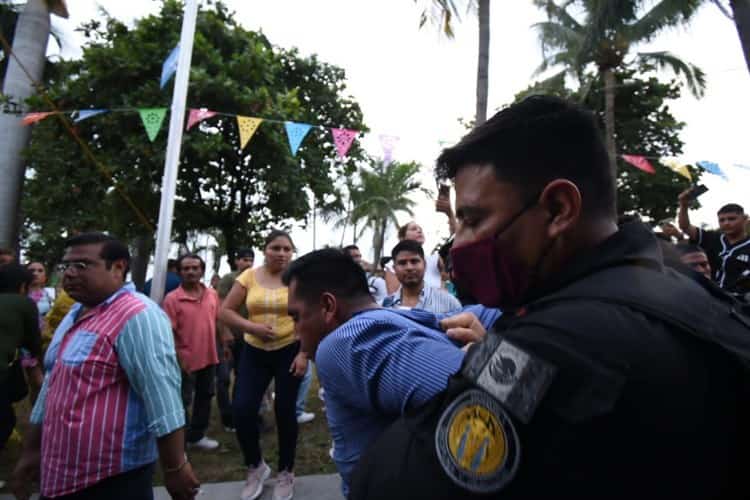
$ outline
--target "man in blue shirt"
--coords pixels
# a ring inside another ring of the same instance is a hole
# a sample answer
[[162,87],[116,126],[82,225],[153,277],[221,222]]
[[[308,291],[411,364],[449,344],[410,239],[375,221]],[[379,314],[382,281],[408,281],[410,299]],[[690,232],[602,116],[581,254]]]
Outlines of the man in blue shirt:
[[307,254],[293,262],[283,276],[284,284],[289,287],[289,313],[301,338],[302,350],[315,360],[321,383],[325,389],[327,418],[334,443],[334,460],[343,479],[343,493],[347,496],[349,475],[366,447],[389,425],[407,410],[420,406],[446,387],[449,377],[459,370],[464,356],[460,343],[481,338],[500,315],[498,310],[475,306],[465,309],[466,313],[439,321],[440,317],[426,311],[402,311],[380,308],[370,295],[364,271],[346,254],[332,248]]

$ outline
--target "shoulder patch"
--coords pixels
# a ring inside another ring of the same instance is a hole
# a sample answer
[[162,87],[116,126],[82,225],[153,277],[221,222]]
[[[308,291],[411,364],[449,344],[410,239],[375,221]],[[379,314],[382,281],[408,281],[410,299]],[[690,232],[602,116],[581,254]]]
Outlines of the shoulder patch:
[[553,378],[556,369],[546,362],[526,352],[507,341],[503,339],[489,358],[477,377],[475,383],[482,389],[493,396],[519,420],[526,423],[530,420],[537,406],[543,397]]
[[500,490],[514,478],[520,459],[520,445],[518,436],[509,416],[497,401],[491,396],[477,389],[470,389],[460,394],[442,413],[435,434],[435,445],[438,458],[443,469],[455,484],[474,493],[492,493]]

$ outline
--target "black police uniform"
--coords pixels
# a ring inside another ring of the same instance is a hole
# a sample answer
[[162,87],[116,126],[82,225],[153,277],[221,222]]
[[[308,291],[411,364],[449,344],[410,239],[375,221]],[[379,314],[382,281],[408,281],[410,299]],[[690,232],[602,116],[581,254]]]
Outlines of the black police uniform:
[[745,300],[745,295],[750,293],[750,237],[745,238],[731,245],[725,235],[718,231],[705,230],[698,228],[697,239],[691,241],[704,249],[709,259],[713,276],[719,286],[741,299]]
[[[696,282],[665,269],[660,249],[650,230],[639,224],[629,224],[597,247],[574,260],[550,286],[536,294],[523,310],[502,317],[484,341],[470,349],[461,371],[450,382],[447,390],[421,408],[396,421],[365,451],[352,477],[350,500],[449,499],[469,498],[686,499],[750,498],[747,451],[748,395],[744,365],[723,346],[731,344],[737,329],[719,328],[723,306]],[[740,340],[735,352],[750,353],[750,334]],[[607,291],[616,290],[617,300],[609,300]],[[738,323],[743,334],[750,330]],[[667,315],[675,321],[658,319]]]

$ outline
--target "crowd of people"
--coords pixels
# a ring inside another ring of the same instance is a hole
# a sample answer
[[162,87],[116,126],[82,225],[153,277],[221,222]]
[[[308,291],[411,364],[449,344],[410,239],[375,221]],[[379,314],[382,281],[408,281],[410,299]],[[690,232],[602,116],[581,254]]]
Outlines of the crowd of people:
[[62,289],[48,288],[46,267],[38,261],[19,266],[14,251],[0,250],[0,449],[16,425],[13,404],[28,396],[34,402],[21,456],[9,484],[17,498],[29,498],[31,484],[39,476],[42,499],[150,499],[155,462],[160,461],[166,488],[174,499],[192,499],[200,492],[199,471],[193,471],[187,452],[214,452],[222,444],[207,434],[215,395],[222,427],[236,436],[247,472],[241,500],[259,499],[272,472],[260,446],[264,405],[273,408],[279,448],[273,499],[293,498],[296,448],[301,425],[316,418],[304,409],[314,371],[318,375],[343,495],[351,499],[547,498],[552,497],[603,498],[663,497],[694,498],[744,498],[747,403],[746,367],[750,357],[750,319],[745,305],[750,297],[750,241],[744,208],[734,203],[720,208],[718,232],[692,226],[688,214],[693,190],[679,194],[678,227],[666,223],[656,232],[636,219],[616,217],[614,179],[594,117],[576,105],[556,98],[531,97],[500,112],[439,156],[437,175],[456,186],[455,212],[442,192],[435,208],[447,215],[453,238],[436,253],[425,254],[423,229],[414,220],[401,228],[387,264],[365,262],[357,245],[315,251],[298,257],[290,234],[275,229],[265,238],[260,266],[252,249],[240,249],[231,256],[232,272],[205,285],[207,267],[200,255],[187,253],[168,263],[166,294],[160,306],[149,299],[150,281],[140,294],[128,280],[130,256],[126,245],[105,233],[83,233],[68,240],[61,262]]

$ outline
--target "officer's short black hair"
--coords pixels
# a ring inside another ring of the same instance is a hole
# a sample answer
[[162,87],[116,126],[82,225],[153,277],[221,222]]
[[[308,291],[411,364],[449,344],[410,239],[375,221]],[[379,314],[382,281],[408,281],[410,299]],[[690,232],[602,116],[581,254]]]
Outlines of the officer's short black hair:
[[736,213],[742,215],[744,214],[744,210],[742,206],[734,203],[730,203],[725,205],[721,207],[717,213],[717,215],[728,213]]
[[400,252],[409,252],[418,254],[423,260],[425,259],[424,252],[422,245],[416,241],[412,240],[403,240],[393,247],[391,254],[391,256],[394,262],[396,261],[397,257]]
[[69,248],[79,246],[97,244],[102,244],[99,257],[106,261],[106,269],[110,269],[113,262],[119,260],[125,260],[126,264],[124,276],[128,275],[130,262],[130,255],[128,247],[114,236],[99,232],[90,232],[80,234],[69,239],[65,242],[64,247]]
[[583,213],[615,219],[616,210],[616,192],[614,174],[609,167],[608,156],[601,131],[594,114],[576,104],[556,97],[535,95],[527,98],[500,111],[483,124],[475,128],[456,145],[443,151],[437,160],[436,175],[439,179],[453,179],[461,168],[469,164],[492,165],[498,180],[511,183],[519,187],[526,202],[531,202],[550,181],[560,178],[567,179],[576,184],[582,195]]
[[168,259],[167,266],[167,270],[173,272],[177,272],[179,269],[178,260],[176,259]]
[[310,301],[316,300],[325,292],[331,293],[340,300],[360,299],[370,297],[370,293],[365,272],[348,254],[338,249],[327,248],[308,253],[293,261],[282,275],[282,281],[286,287],[295,279],[297,294],[305,300]]
[[353,250],[357,250],[358,251],[360,250],[358,246],[353,244],[351,244],[342,248],[342,250],[347,253],[348,253]]
[[0,293],[18,293],[22,285],[26,285],[27,289],[30,286],[33,280],[33,275],[25,266],[15,263],[10,263],[0,267]]
[[706,254],[705,250],[696,244],[681,242],[674,246],[680,256],[682,256],[693,253],[701,253]]
[[178,271],[182,271],[182,264],[185,259],[194,259],[199,261],[201,266],[201,270],[205,271],[206,267],[204,260],[200,256],[196,254],[184,254],[178,258],[177,263],[177,267]]
[[248,257],[254,260],[255,258],[255,253],[253,249],[249,248],[242,248],[237,250],[234,257],[235,259],[248,258]]

